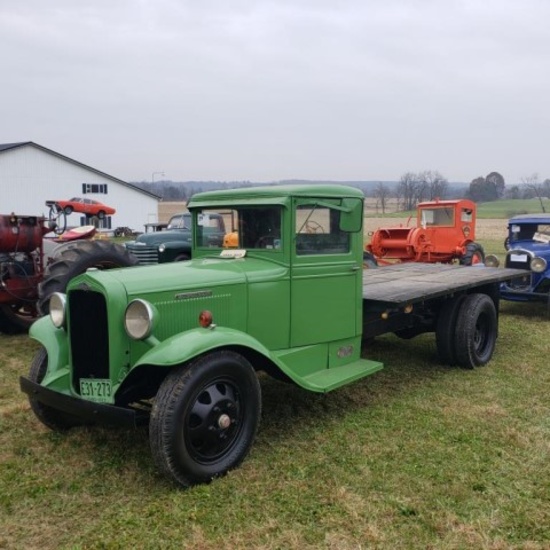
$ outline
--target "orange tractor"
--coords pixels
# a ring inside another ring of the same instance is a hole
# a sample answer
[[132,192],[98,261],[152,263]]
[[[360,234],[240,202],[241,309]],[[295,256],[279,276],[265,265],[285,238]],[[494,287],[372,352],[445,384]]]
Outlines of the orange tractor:
[[372,234],[370,243],[365,247],[365,264],[376,264],[380,265],[403,262],[449,263],[457,261],[462,265],[471,265],[484,262],[484,252],[482,246],[475,241],[476,204],[469,200],[437,200],[419,203],[417,207],[417,227],[397,227],[379,228]]

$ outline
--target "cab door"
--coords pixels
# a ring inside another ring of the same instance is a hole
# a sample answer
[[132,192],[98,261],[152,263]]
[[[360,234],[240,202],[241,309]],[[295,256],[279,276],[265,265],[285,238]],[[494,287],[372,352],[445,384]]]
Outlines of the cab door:
[[341,340],[359,335],[361,330],[362,262],[362,233],[342,230],[344,216],[348,215],[342,205],[344,199],[324,199],[318,202],[314,199],[295,198],[293,211],[295,232],[293,247],[291,273],[291,347],[303,346]]

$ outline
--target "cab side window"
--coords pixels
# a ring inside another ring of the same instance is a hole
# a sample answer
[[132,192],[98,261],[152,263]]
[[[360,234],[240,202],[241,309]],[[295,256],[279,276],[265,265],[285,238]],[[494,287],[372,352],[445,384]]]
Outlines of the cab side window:
[[296,225],[295,229],[296,245],[296,255],[344,254],[350,252],[350,233],[340,230],[340,221],[341,211],[324,206],[312,205],[298,205],[296,212]]

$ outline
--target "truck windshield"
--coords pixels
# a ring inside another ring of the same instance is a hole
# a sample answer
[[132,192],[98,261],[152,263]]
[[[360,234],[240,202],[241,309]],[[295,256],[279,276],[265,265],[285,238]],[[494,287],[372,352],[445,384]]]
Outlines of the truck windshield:
[[514,242],[524,240],[532,240],[546,243],[550,242],[550,224],[513,224],[510,228],[511,241]]
[[199,211],[197,217],[197,238],[196,243],[198,247],[210,247],[252,249],[281,250],[281,226],[282,206],[244,206],[225,210],[214,210],[204,209]]

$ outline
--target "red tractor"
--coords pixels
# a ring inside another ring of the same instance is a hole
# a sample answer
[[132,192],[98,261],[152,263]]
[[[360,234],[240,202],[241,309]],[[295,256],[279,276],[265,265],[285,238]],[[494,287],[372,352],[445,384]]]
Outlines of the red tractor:
[[[93,241],[88,238],[96,231],[93,227],[86,232],[79,228],[64,234],[66,220],[56,220],[50,211],[50,218],[39,216],[0,215],[0,332],[10,334],[25,331],[41,314],[47,312],[49,298],[53,292],[63,291],[71,278],[83,272],[90,267],[96,267],[104,269],[129,266],[137,263],[137,259],[127,252],[123,246],[106,241]],[[44,235],[53,231],[57,235],[57,239],[44,239]]]
[[437,200],[419,203],[417,209],[417,227],[399,227],[379,228],[372,235],[370,243],[365,247],[365,263],[375,262],[380,265],[403,262],[450,263],[456,261],[463,265],[470,265],[484,262],[484,252],[482,246],[475,241],[476,204],[469,200]]

